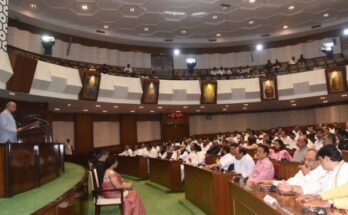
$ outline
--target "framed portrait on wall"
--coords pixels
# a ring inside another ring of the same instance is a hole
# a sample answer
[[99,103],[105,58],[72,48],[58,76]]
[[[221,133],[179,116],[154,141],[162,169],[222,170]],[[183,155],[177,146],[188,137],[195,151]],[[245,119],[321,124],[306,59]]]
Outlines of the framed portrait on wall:
[[217,102],[217,81],[213,80],[204,80],[206,81],[201,81],[201,104],[216,104]]
[[339,93],[347,91],[347,87],[346,72],[344,68],[345,67],[333,67],[335,68],[330,68],[326,69],[325,73],[326,77],[327,89],[328,93]]
[[85,100],[91,100],[96,101],[98,96],[100,85],[101,74],[95,72],[85,71],[83,75],[82,86],[83,84],[82,89],[80,93],[80,99]]
[[278,99],[277,82],[277,78],[275,77],[261,77],[259,78],[260,84],[260,88],[261,100],[264,101],[276,100]]
[[159,81],[158,79],[148,78],[144,78],[142,79],[141,79],[143,91],[142,100],[142,104],[156,104],[158,103],[159,87]]

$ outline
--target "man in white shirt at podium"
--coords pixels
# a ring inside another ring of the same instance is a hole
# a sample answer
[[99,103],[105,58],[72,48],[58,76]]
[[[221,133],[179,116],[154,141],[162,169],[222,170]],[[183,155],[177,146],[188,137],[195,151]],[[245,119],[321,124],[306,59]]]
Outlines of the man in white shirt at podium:
[[7,143],[8,141],[12,143],[16,143],[18,142],[17,137],[17,133],[21,131],[24,128],[17,128],[16,122],[12,114],[16,111],[16,103],[14,102],[8,102],[4,111],[1,112],[0,117],[0,143]]

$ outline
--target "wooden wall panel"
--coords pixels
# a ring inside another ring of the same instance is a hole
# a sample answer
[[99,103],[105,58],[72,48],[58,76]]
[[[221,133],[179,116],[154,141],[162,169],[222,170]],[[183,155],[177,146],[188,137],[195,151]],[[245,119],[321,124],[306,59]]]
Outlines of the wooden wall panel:
[[120,115],[120,129],[121,145],[135,145],[137,142],[137,134],[136,119],[136,115],[126,114],[122,114],[124,115]]
[[75,114],[75,151],[77,154],[81,154],[88,155],[93,149],[93,126],[92,115],[90,114]]
[[11,64],[13,70],[13,74],[7,83],[7,90],[18,92],[27,93],[29,94],[32,83],[36,69],[37,64],[38,60],[34,59],[13,53],[9,52],[9,56]]
[[177,119],[173,119],[169,118],[167,114],[162,114],[161,119],[161,135],[162,140],[174,140],[178,138],[180,139],[189,136],[189,119],[188,115],[184,114],[182,118]]

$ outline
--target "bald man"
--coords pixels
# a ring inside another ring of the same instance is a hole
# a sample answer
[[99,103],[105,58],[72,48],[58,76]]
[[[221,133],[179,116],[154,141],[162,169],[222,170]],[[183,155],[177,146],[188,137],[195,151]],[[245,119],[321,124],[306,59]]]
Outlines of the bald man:
[[4,111],[1,112],[0,117],[0,144],[3,143],[9,142],[13,143],[17,143],[17,133],[23,129],[21,128],[17,128],[16,122],[12,114],[13,113],[15,112],[17,107],[15,102],[8,102]]

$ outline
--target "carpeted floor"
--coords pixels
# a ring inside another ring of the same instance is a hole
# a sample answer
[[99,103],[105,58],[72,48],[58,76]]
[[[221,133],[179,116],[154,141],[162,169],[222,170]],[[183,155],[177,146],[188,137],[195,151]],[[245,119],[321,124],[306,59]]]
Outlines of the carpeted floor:
[[[65,172],[61,177],[38,188],[16,195],[11,198],[0,198],[0,215],[25,215],[30,214],[51,202],[64,193],[77,183],[80,180],[84,173],[84,169],[80,166],[75,164],[66,162],[65,165]],[[179,203],[179,200],[185,201],[184,192],[176,193],[167,193],[146,184],[146,181],[137,181],[125,179],[127,181],[132,181],[134,185],[134,189],[138,191],[145,206],[148,215],[189,215],[191,214],[198,215],[205,214],[199,209],[191,204],[189,209]],[[92,198],[90,193],[89,198],[85,203],[85,213],[82,215],[94,215],[94,206]],[[115,215],[120,214],[119,209],[114,206],[102,207],[101,215]]]
[[0,198],[0,215],[25,215],[30,214],[44,206],[53,201],[72,187],[82,178],[84,174],[84,170],[81,166],[71,163],[65,162],[65,173],[55,180],[44,185],[39,188],[36,188],[26,192],[22,193],[16,195],[11,198]]
[[[196,215],[205,214],[197,208],[194,208],[193,212],[192,212],[180,204],[178,200],[184,200],[185,198],[183,192],[177,193],[166,193],[150,186],[146,185],[146,181],[132,181],[135,189],[140,195],[146,209],[148,215],[190,215],[194,214]],[[112,207],[102,207],[101,215],[111,215],[120,214],[119,209],[114,206]],[[91,196],[85,206],[88,215],[94,215],[94,205]],[[124,179],[127,181],[131,181],[132,180]]]

